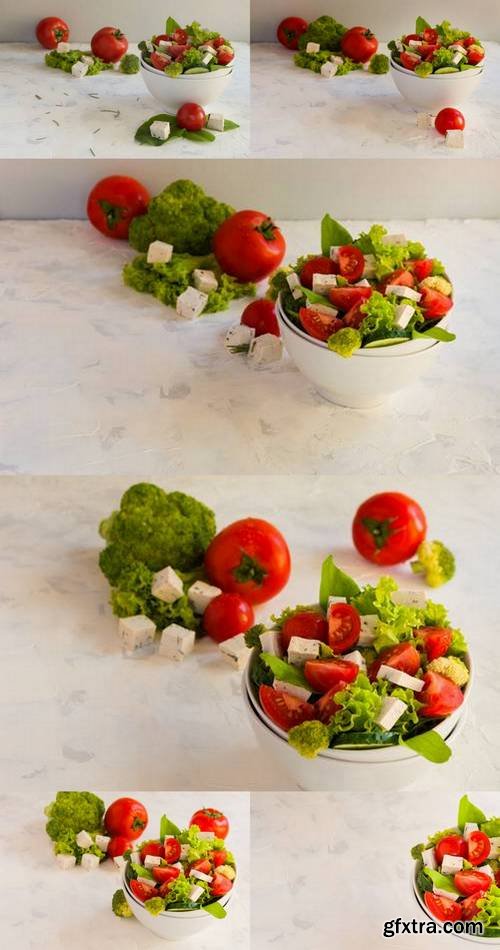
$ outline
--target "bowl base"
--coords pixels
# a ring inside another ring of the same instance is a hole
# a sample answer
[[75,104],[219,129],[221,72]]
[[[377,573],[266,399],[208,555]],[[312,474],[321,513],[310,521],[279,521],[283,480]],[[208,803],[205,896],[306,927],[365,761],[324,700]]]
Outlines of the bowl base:
[[331,391],[320,387],[315,387],[316,391],[327,401],[344,408],[359,409],[375,409],[385,404],[390,397],[379,398],[374,401],[372,397],[360,397],[354,398],[332,393]]

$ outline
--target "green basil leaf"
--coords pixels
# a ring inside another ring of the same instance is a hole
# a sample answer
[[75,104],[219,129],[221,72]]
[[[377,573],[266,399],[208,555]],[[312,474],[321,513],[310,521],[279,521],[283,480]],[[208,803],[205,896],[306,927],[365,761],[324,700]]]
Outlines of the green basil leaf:
[[[141,144],[145,144],[155,146],[161,146],[167,144],[170,139],[179,135],[183,131],[178,128],[175,115],[167,114],[160,114],[152,117],[145,121],[137,130],[135,134],[135,140]],[[170,137],[165,141],[155,138],[151,134],[150,130],[151,124],[156,121],[170,122]]]
[[432,29],[431,25],[422,17],[420,16],[416,18],[416,22],[415,33],[421,33],[427,29]]
[[439,872],[428,867],[424,867],[423,870],[424,874],[432,881],[435,886],[454,895],[458,895],[459,891],[455,887],[452,879],[449,877]]
[[160,838],[162,843],[166,837],[175,837],[181,834],[181,830],[172,822],[168,819],[166,815],[162,815],[160,822]]
[[321,295],[310,290],[308,288],[302,287],[304,295],[310,303],[316,303],[324,305],[327,305],[325,296]]
[[231,120],[224,120],[224,127],[223,132],[239,128],[240,126],[236,123]]
[[215,918],[220,919],[224,919],[227,915],[226,911],[219,902],[215,902],[210,904],[205,905],[200,908]]
[[476,806],[469,800],[467,795],[463,795],[459,803],[458,818],[457,825],[463,831],[466,823],[474,823],[479,824],[486,821],[486,815]]
[[166,25],[165,32],[167,34],[171,34],[177,30],[181,29],[180,25],[173,17],[169,16],[166,21]]
[[205,129],[202,129],[198,131],[190,131],[184,130],[184,138],[195,141],[203,142],[205,141],[210,142],[215,140],[215,136],[209,131]]
[[311,692],[308,682],[300,669],[273,655],[268,653],[261,653],[260,658],[272,672],[276,679],[301,687],[309,689]]
[[323,255],[329,256],[331,246],[340,246],[352,244],[352,237],[348,231],[340,223],[336,221],[327,213],[323,218],[321,224],[321,246]]
[[429,761],[437,764],[441,764],[445,762],[450,758],[452,753],[450,748],[438,733],[432,730],[410,738],[400,740],[402,744],[407,746]]
[[440,327],[432,327],[422,333],[419,332],[414,328],[412,334],[413,339],[428,338],[432,338],[444,342],[451,342],[456,339],[456,335]]
[[360,589],[355,581],[336,566],[332,556],[330,555],[325,560],[322,566],[320,586],[319,601],[323,610],[327,610],[329,596],[340,596],[348,598],[353,597],[360,593]]

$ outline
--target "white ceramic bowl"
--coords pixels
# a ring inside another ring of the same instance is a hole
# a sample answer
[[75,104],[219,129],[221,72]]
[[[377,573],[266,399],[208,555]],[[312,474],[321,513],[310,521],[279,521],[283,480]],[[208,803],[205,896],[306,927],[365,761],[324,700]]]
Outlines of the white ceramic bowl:
[[416,109],[434,114],[447,107],[459,107],[464,104],[477,89],[484,70],[471,70],[450,74],[442,74],[420,77],[412,71],[395,64],[391,60],[390,71],[394,82],[401,95]]
[[[214,925],[223,926],[224,921],[213,917],[204,910],[166,911],[156,916],[151,915],[141,902],[131,892],[124,873],[123,878],[123,888],[126,900],[136,919],[146,928],[157,936],[167,941],[181,941],[189,938],[203,930]],[[231,891],[218,900],[221,905],[226,908],[235,890],[237,877]]]
[[[381,405],[396,392],[410,385],[426,372],[438,351],[439,342],[431,338],[410,341],[386,347],[361,349],[347,359],[328,349],[327,344],[314,339],[293,324],[285,314],[278,299],[276,310],[285,346],[300,372],[311,382],[319,393],[327,400],[345,407],[365,409]],[[445,326],[445,321],[441,320],[439,326]]]
[[149,66],[141,61],[141,75],[151,95],[170,111],[176,111],[184,104],[188,102],[194,102],[205,108],[215,103],[225,92],[232,78],[233,70],[232,65],[226,69],[218,70],[204,74],[184,75],[177,77],[171,77]]
[[[424,901],[420,894],[417,885],[417,865],[415,862],[415,866],[411,873],[410,880],[410,885],[411,891],[419,907],[427,919],[436,922],[436,918],[434,918],[426,906]],[[498,939],[463,933],[455,933],[454,935],[462,939],[479,944],[483,944],[483,946],[500,946],[500,939]]]

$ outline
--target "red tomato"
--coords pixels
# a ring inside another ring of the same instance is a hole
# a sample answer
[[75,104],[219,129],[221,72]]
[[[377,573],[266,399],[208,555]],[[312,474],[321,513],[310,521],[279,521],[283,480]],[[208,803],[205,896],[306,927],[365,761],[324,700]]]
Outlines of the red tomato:
[[111,838],[106,852],[108,857],[112,858],[123,855],[125,851],[132,849],[132,842],[127,837],[121,836],[116,836]]
[[178,877],[181,869],[172,867],[159,867],[161,866],[151,868],[154,880],[158,883],[162,885],[166,883],[170,883]]
[[188,34],[186,30],[182,29],[176,29],[172,35],[173,41],[178,44],[184,45],[188,43]]
[[196,825],[200,831],[213,833],[216,838],[224,840],[228,835],[230,827],[229,822],[225,815],[219,810],[211,808],[203,808],[195,812],[190,821],[190,827]]
[[410,40],[419,40],[419,42],[422,38],[421,34],[414,33],[416,34],[409,34],[404,37],[403,41],[404,45],[409,45]]
[[469,862],[475,866],[482,864],[488,858],[491,851],[491,844],[488,836],[483,832],[478,830],[471,833],[467,840],[467,858]]
[[366,300],[372,295],[373,291],[372,287],[336,287],[331,289],[328,296],[333,306],[343,311],[349,311],[357,304]]
[[439,896],[431,892],[427,891],[424,895],[424,901],[431,914],[438,920],[442,922],[449,921],[459,921],[462,916],[461,905],[451,899]]
[[234,51],[231,47],[227,46],[221,46],[218,50],[217,57],[217,61],[219,65],[224,66],[228,65],[234,58]]
[[414,53],[410,53],[405,51],[400,54],[400,58],[401,64],[404,68],[409,70],[414,71],[416,66],[421,62],[421,57]]
[[429,662],[446,654],[452,642],[452,632],[449,628],[429,627],[421,627],[416,631],[416,635],[423,640],[425,653]]
[[171,57],[165,54],[159,53],[155,51],[150,55],[151,64],[153,67],[161,71],[164,71],[171,61]]
[[159,34],[153,38],[153,44],[155,45],[159,45],[161,41],[171,41],[172,38],[171,38],[170,34]]
[[465,119],[463,115],[458,109],[452,108],[443,108],[437,115],[435,119],[435,128],[443,136],[450,130],[463,130],[465,127]]
[[439,35],[437,30],[430,28],[426,28],[423,32],[423,38],[425,43],[432,44],[438,44],[439,40]]
[[425,687],[419,694],[418,698],[424,705],[419,711],[420,716],[435,718],[447,716],[459,708],[463,701],[463,695],[461,689],[449,679],[437,673],[428,671],[423,676]]
[[222,866],[226,863],[227,857],[227,852],[222,849],[220,850],[215,850],[210,853],[210,857],[214,867],[218,867]]
[[450,835],[441,839],[436,846],[435,851],[436,859],[439,865],[441,865],[445,854],[461,857],[465,857],[467,852],[466,842],[462,836],[458,835]]
[[178,840],[172,836],[164,840],[163,850],[165,859],[169,864],[173,864],[177,862],[181,855],[181,846]]
[[425,515],[420,505],[407,495],[397,492],[383,492],[372,496],[362,503],[356,512],[352,526],[352,536],[354,545],[361,556],[372,563],[384,565],[391,565],[404,562],[413,557],[426,535],[427,525]]
[[419,304],[423,309],[426,320],[436,320],[442,317],[452,308],[453,304],[451,298],[436,290],[424,286],[420,290],[422,298]]
[[483,59],[485,55],[484,49],[481,46],[473,44],[468,47],[468,55],[467,57],[469,65],[478,65]]
[[262,280],[279,267],[285,254],[286,248],[285,240],[281,231],[268,216],[258,211],[246,210],[236,213],[222,223],[213,237],[213,251],[223,271],[243,282],[254,282]]
[[338,265],[330,258],[323,256],[319,256],[306,262],[302,267],[300,273],[300,283],[304,286],[312,290],[313,282],[313,275],[318,274],[333,275],[339,272]]
[[434,263],[434,259],[424,259],[422,260],[413,260],[408,266],[410,267],[416,278],[417,282],[420,282],[432,274],[433,267]]
[[280,331],[275,312],[275,306],[274,302],[265,298],[262,298],[249,303],[244,310],[240,322],[242,324],[254,328],[256,337],[269,333],[279,337]]
[[467,896],[475,894],[479,891],[484,891],[488,889],[493,882],[489,875],[479,871],[468,869],[457,872],[454,876],[454,882],[455,886],[462,894]]
[[467,920],[473,919],[478,913],[480,909],[477,902],[486,896],[486,890],[480,890],[466,898],[461,904],[462,912],[462,919]]
[[340,274],[352,284],[361,279],[365,267],[364,256],[360,250],[352,245],[346,245],[339,248],[337,256],[337,261],[339,268]]
[[194,870],[197,870],[202,873],[210,874],[212,869],[210,861],[207,859],[202,859],[195,861],[191,864],[189,869],[189,873]]
[[177,110],[176,119],[178,126],[189,131],[199,131],[205,127],[207,119],[206,114],[202,107],[195,103],[186,103]]
[[36,28],[36,36],[39,43],[46,49],[55,49],[59,42],[68,42],[70,33],[69,28],[65,21],[58,17],[46,17],[39,22]]
[[168,52],[171,57],[177,61],[182,61],[183,58],[188,48],[188,46],[184,44],[174,44],[168,48]]
[[313,338],[326,342],[332,334],[336,333],[344,324],[342,320],[328,315],[312,307],[304,307],[299,309],[299,320],[303,329]]
[[226,45],[226,40],[221,36],[218,37],[212,40],[210,40],[210,44],[214,49],[218,49],[222,46]]
[[404,269],[398,269],[382,281],[379,285],[379,289],[381,293],[385,293],[386,287],[390,285],[404,286],[415,287],[415,279],[410,270]]
[[357,329],[360,327],[366,315],[362,309],[365,301],[361,301],[350,309],[345,315],[343,321],[344,325]]
[[350,605],[341,603],[331,605],[328,614],[328,645],[333,649],[335,653],[341,653],[346,651],[355,645],[358,641],[361,628],[361,622],[360,617],[355,608]]
[[122,58],[126,53],[128,48],[128,40],[118,27],[104,27],[95,33],[91,41],[91,48],[94,55],[107,63],[116,62]]
[[370,679],[375,680],[382,664],[404,672],[413,676],[418,672],[421,664],[421,659],[420,655],[414,646],[408,642],[404,642],[383,651],[370,667],[369,672]]
[[345,688],[345,686],[348,684],[342,681],[333,687],[326,693],[318,699],[314,705],[316,717],[322,722],[328,725],[334,715],[341,707],[336,703],[335,698],[336,694]]
[[154,886],[150,886],[143,882],[132,878],[129,882],[130,888],[135,897],[142,902],[144,902],[156,896],[158,892],[156,890]]
[[232,523],[217,534],[210,544],[205,555],[205,569],[211,582],[226,592],[239,593],[252,605],[266,602],[280,592],[289,580],[291,565],[290,551],[283,535],[270,523],[261,519],[247,518]]
[[327,658],[306,661],[304,668],[304,675],[315,693],[325,693],[338,686],[339,683],[352,683],[356,678],[359,671],[359,666],[355,663],[348,660],[333,658]]
[[242,596],[236,593],[222,593],[209,603],[203,615],[203,627],[205,631],[215,642],[220,643],[247,630],[253,625],[255,620],[253,608]]
[[158,857],[164,857],[164,849],[160,841],[156,842],[150,842],[142,846],[140,850],[140,855],[142,863],[144,863],[144,860],[147,855]]
[[437,44],[429,43],[422,43],[418,50],[419,55],[426,61],[431,61],[432,57],[434,53],[438,47]]
[[274,689],[267,685],[261,685],[259,689],[259,698],[263,710],[270,719],[280,728],[288,732],[292,727],[300,724],[305,721],[313,719],[315,714],[314,706],[309,703],[302,701],[296,697]]
[[124,797],[117,800],[109,806],[104,816],[104,823],[106,830],[111,837],[118,836],[123,836],[133,841],[140,837],[147,826],[148,822],[148,815],[144,806],[138,801],[128,797]]
[[293,50],[298,50],[298,41],[301,35],[307,30],[308,26],[307,21],[299,17],[291,16],[282,20],[277,29],[277,38],[280,43],[288,49]]
[[232,889],[232,882],[224,875],[216,872],[210,885],[211,894],[218,897],[222,896]]
[[297,613],[286,620],[281,629],[281,643],[283,651],[286,652],[292,637],[297,636],[306,639],[319,640],[326,643],[328,632],[328,624],[326,619],[320,612],[310,610]]
[[368,29],[363,27],[355,27],[348,30],[343,36],[341,40],[341,49],[345,56],[349,58],[356,63],[363,63],[368,61],[376,52],[378,48],[378,41],[374,34]]
[[87,215],[92,225],[107,236],[119,239],[127,239],[130,223],[133,218],[146,213],[150,198],[149,193],[141,183],[134,179],[127,176],[113,175],[100,180],[90,191],[87,202]]

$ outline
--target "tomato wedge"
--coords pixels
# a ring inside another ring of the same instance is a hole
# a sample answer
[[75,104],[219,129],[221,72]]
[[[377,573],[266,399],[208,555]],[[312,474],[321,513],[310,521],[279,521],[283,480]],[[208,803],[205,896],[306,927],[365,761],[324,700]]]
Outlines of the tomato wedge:
[[135,897],[142,902],[144,902],[156,896],[158,892],[154,886],[150,886],[142,882],[135,879],[129,880],[129,885]]
[[325,658],[327,659],[310,660],[306,661],[304,668],[304,674],[307,680],[314,692],[325,693],[342,682],[347,683],[353,682],[356,678],[359,671],[359,667],[356,663],[346,660],[335,658]]
[[452,308],[453,304],[451,298],[434,289],[425,286],[421,288],[422,297],[419,305],[424,309],[424,315],[426,320],[436,320],[441,318]]
[[411,53],[405,51],[400,54],[401,65],[405,68],[414,71],[416,66],[421,62],[421,58],[419,55]]
[[451,644],[453,635],[449,628],[431,627],[421,627],[416,632],[417,637],[423,640],[424,648],[426,654],[429,662],[446,654]]
[[361,309],[365,301],[361,301],[354,306],[346,313],[343,321],[345,325],[355,329],[358,329],[361,325],[366,315]]
[[372,295],[373,291],[372,287],[335,287],[330,290],[329,294],[329,298],[334,307],[342,311],[349,311],[357,304],[368,299]]
[[462,918],[462,911],[459,903],[451,899],[442,897],[431,892],[427,891],[424,895],[424,901],[431,914],[438,920],[442,922],[451,921],[455,922]]
[[209,874],[211,873],[211,865],[209,859],[200,859],[193,862],[190,866],[190,873],[192,870],[196,870],[202,873]]
[[421,260],[414,260],[408,265],[415,276],[417,283],[432,275],[434,263],[434,259],[423,259]]
[[414,287],[415,285],[415,278],[412,272],[406,269],[400,269],[395,271],[382,281],[380,282],[379,287],[380,293],[384,294],[387,286],[390,285]]
[[424,674],[424,688],[419,694],[419,699],[424,705],[419,711],[420,716],[432,718],[445,717],[455,711],[463,702],[463,695],[461,689],[452,681],[438,673],[429,671]]
[[328,645],[333,649],[335,653],[341,653],[346,651],[355,645],[358,641],[361,628],[361,621],[360,616],[354,607],[347,604],[340,603],[331,605],[328,615]]
[[455,886],[462,894],[467,896],[475,894],[479,891],[487,890],[492,883],[492,880],[489,875],[477,870],[466,869],[458,872],[454,875],[454,882]]
[[441,865],[445,854],[454,856],[465,857],[467,853],[467,846],[464,838],[459,835],[450,835],[441,839],[435,847],[435,853],[438,864]]
[[170,864],[174,864],[179,860],[181,853],[181,846],[179,841],[175,838],[171,837],[172,838],[166,838],[164,842],[164,852],[165,858]]
[[310,704],[267,685],[261,685],[259,689],[259,697],[262,708],[275,725],[288,732],[292,727],[314,718],[315,713],[314,706]]
[[471,833],[467,840],[467,858],[469,862],[475,866],[482,864],[488,857],[491,851],[491,844],[488,836],[483,832],[478,830]]
[[313,280],[313,274],[333,275],[338,274],[339,270],[337,263],[328,257],[320,256],[306,262],[301,269],[300,274],[300,283],[304,286],[312,290]]
[[329,724],[333,716],[341,707],[336,703],[335,698],[338,692],[344,689],[347,683],[343,682],[340,682],[317,700],[315,704],[316,716],[322,722],[327,725]]
[[465,920],[471,920],[476,916],[480,909],[478,906],[478,901],[485,897],[487,892],[486,890],[479,890],[468,897],[461,903],[462,911],[462,918]]
[[158,883],[162,884],[173,881],[179,876],[180,872],[179,868],[172,867],[168,866],[164,867],[158,866],[160,867],[153,867],[151,870],[154,878]]
[[332,334],[333,334],[344,325],[342,320],[336,318],[328,315],[317,310],[312,307],[304,307],[299,310],[299,320],[304,330],[313,338],[326,342]]
[[141,862],[144,863],[145,857],[149,855],[159,857],[164,857],[164,851],[161,842],[151,842],[146,844],[141,848],[140,853]]
[[319,640],[326,643],[328,632],[328,624],[326,619],[321,613],[314,611],[304,611],[294,615],[285,621],[281,630],[281,644],[285,653],[287,651],[290,641],[293,636],[297,636],[306,639]]
[[409,642],[405,642],[393,647],[389,648],[382,652],[377,659],[371,665],[369,669],[369,676],[372,681],[376,679],[381,665],[385,665],[404,672],[413,677],[419,670],[421,663],[421,658],[416,648]]
[[363,254],[359,249],[352,245],[347,245],[339,247],[337,258],[340,274],[351,283],[353,283],[361,279],[364,269],[365,263]]

